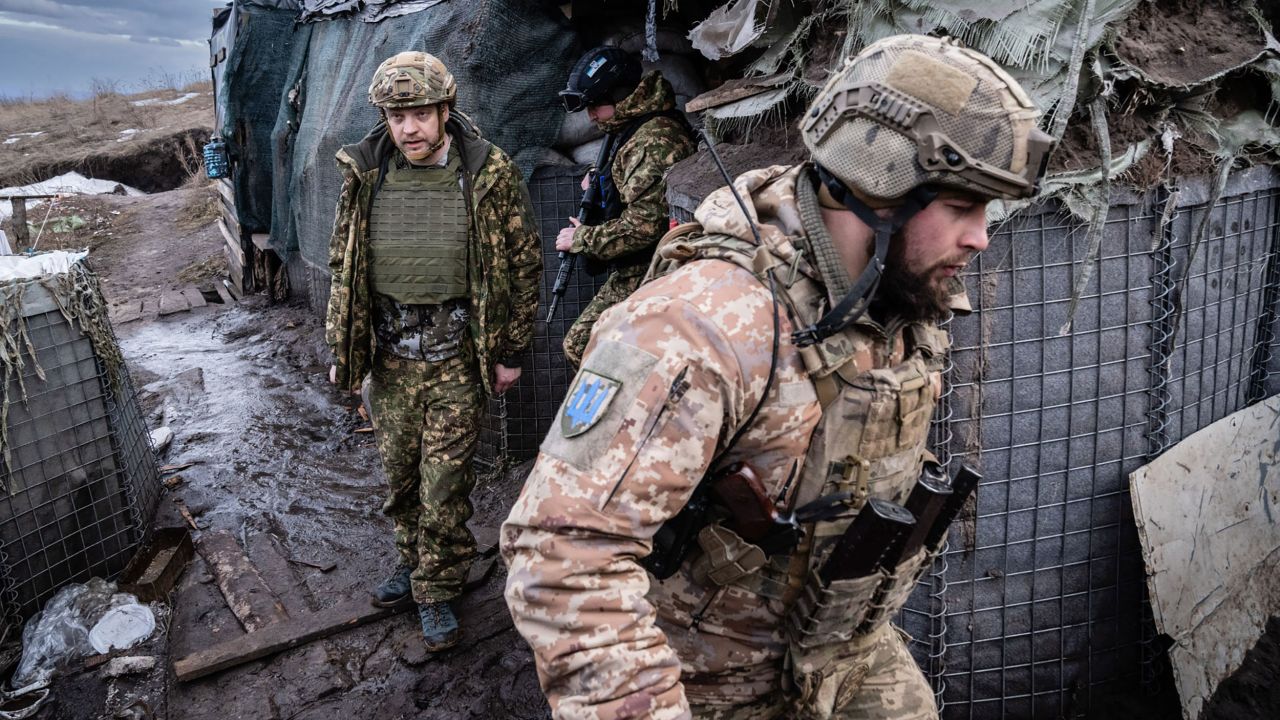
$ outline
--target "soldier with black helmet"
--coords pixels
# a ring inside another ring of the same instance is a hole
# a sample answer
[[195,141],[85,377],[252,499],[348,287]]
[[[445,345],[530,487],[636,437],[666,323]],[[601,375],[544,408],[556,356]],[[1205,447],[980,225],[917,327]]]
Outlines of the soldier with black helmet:
[[637,58],[618,48],[598,47],[583,55],[570,73],[568,87],[558,94],[568,113],[584,111],[605,132],[608,145],[604,163],[593,176],[599,185],[598,202],[582,228],[575,217],[557,236],[556,250],[579,254],[595,266],[608,268],[610,276],[566,333],[563,346],[567,358],[577,366],[596,320],[604,310],[626,298],[639,284],[651,260],[653,248],[668,228],[665,175],[674,163],[690,155],[696,148],[686,121],[676,106],[674,90],[657,69],[644,74]]
[[[666,235],[645,284],[600,319],[578,373],[501,536],[509,570],[506,594],[515,622],[535,653],[541,683],[556,718],[655,718],[932,720],[939,716],[931,690],[891,620],[938,549],[935,543],[855,578],[828,572],[827,562],[865,508],[904,502],[920,479],[949,340],[937,321],[968,308],[959,274],[987,244],[986,209],[990,200],[1035,196],[1053,141],[1036,127],[1038,110],[1017,82],[990,59],[947,39],[903,34],[872,44],[834,73],[800,122],[810,162],[751,171],[704,199],[693,222]],[[754,470],[753,506],[704,490],[744,471]],[[788,532],[747,533],[746,511]],[[671,532],[695,505],[700,525]]]
[[325,336],[335,356],[330,381],[356,393],[368,374],[369,404],[390,492],[382,510],[393,519],[399,566],[373,592],[376,606],[416,601],[427,649],[434,652],[456,645],[461,633],[449,602],[458,596],[475,552],[475,541],[465,523],[473,511],[468,497],[475,481],[471,465],[486,395],[501,394],[520,378],[520,358],[531,344],[541,262],[540,243],[527,192],[518,169],[501,149],[484,140],[471,120],[456,108],[456,82],[442,62],[426,52],[402,52],[381,63],[369,86],[369,100],[383,115],[366,138],[336,153],[344,181],[330,244],[331,290]]

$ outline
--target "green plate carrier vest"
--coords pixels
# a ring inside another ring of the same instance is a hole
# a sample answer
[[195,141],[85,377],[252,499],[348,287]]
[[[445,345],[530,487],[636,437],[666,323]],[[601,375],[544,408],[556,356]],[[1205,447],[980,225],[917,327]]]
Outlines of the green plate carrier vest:
[[372,290],[402,304],[431,305],[468,296],[467,241],[469,218],[460,182],[460,157],[453,151],[445,167],[389,167],[382,186],[375,196],[370,217],[370,278]]

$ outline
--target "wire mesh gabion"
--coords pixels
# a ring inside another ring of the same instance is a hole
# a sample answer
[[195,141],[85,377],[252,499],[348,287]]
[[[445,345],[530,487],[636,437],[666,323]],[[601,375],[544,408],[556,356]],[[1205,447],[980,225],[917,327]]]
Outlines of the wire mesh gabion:
[[524,357],[524,369],[520,380],[506,395],[506,412],[507,447],[512,458],[517,461],[533,457],[551,425],[576,371],[566,360],[562,347],[564,334],[605,281],[608,273],[590,274],[582,261],[577,262],[555,316],[549,324],[546,320],[551,291],[559,268],[559,257],[554,244],[558,233],[578,211],[582,193],[580,182],[586,167],[546,166],[536,170],[528,183],[543,246],[543,274],[537,310],[532,350]]
[[[947,552],[916,589],[898,621],[913,639],[910,650],[934,686],[944,719],[1094,717],[1134,696],[1152,698],[1169,684],[1145,597],[1144,568],[1128,491],[1128,474],[1191,433],[1280,389],[1280,218],[1280,175],[1268,167],[1233,175],[1220,200],[1209,208],[1210,179],[1200,178],[1141,196],[1122,191],[1114,193],[1097,260],[1072,312],[1072,295],[1088,252],[1087,230],[1055,202],[1024,210],[992,232],[991,243],[966,278],[976,314],[951,320],[953,347],[945,391],[936,413],[932,439],[936,455],[954,472],[962,462],[979,468],[984,477],[974,500],[951,531]],[[693,207],[673,207],[673,216],[691,220]],[[1207,213],[1207,235],[1197,244],[1197,231]]]
[[[0,474],[6,490],[0,498],[0,531],[4,616],[11,626],[32,614],[64,584],[96,577],[111,578],[123,570],[139,543],[143,541],[161,491],[153,451],[126,369],[120,369],[118,386],[110,382],[99,348],[59,310],[51,292],[37,282],[28,282],[23,294],[22,320],[36,358],[25,357],[22,377],[26,398],[15,376],[4,390],[10,403],[7,423],[8,463],[0,455]],[[116,343],[111,335],[100,341]],[[16,325],[3,331],[17,332]]]
[[[1268,168],[1234,177],[1221,201],[1207,208],[1207,183],[1196,181],[1176,192],[1113,198],[1096,265],[1072,312],[1072,293],[1087,250],[1086,230],[1053,203],[1024,212],[996,231],[968,280],[976,315],[954,319],[951,393],[934,428],[944,454],[981,468],[984,476],[971,513],[953,528],[947,562],[918,588],[902,618],[917,658],[934,681],[944,718],[1055,718],[1094,715],[1124,697],[1152,692],[1157,673],[1144,589],[1144,569],[1128,492],[1128,474],[1175,442],[1263,396],[1275,343],[1277,216],[1280,180]],[[1192,258],[1196,230],[1208,212],[1208,232]]]

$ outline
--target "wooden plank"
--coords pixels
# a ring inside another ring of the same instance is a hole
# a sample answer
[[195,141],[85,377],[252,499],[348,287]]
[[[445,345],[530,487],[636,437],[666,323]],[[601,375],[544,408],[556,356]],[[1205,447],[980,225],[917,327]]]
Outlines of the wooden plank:
[[221,217],[227,226],[231,235],[237,239],[240,246],[244,248],[243,233],[242,228],[238,221],[238,217],[233,207],[229,208],[224,205],[223,212]]
[[414,606],[409,602],[393,608],[376,608],[365,598],[357,598],[335,607],[275,624],[258,631],[232,639],[177,660],[174,664],[175,675],[179,681],[190,681],[216,672],[300,646],[309,642],[389,617]]
[[208,304],[199,289],[194,287],[189,286],[180,290],[181,295],[186,299],[191,308],[204,307]]
[[230,608],[247,632],[253,633],[286,620],[289,616],[279,599],[271,590],[245,555],[238,542],[233,536],[224,532],[210,532],[203,535],[197,544],[199,552],[206,562]]
[[223,178],[214,182],[218,192],[221,196],[226,206],[234,208],[235,204],[234,197],[234,190],[229,179]]
[[244,297],[243,288],[233,281],[224,282],[224,287],[228,290],[235,300],[238,301]]
[[234,234],[226,222],[226,218],[219,218],[219,228],[223,235],[226,245],[236,260],[237,267],[242,271],[248,264],[238,235]]
[[214,283],[215,291],[218,293],[224,304],[233,304],[236,302],[236,298],[232,296],[220,279]]
[[178,291],[170,290],[165,292],[160,296],[159,303],[158,314],[163,316],[189,310],[191,306],[185,297]]
[[14,242],[15,249],[19,252],[25,251],[29,246],[29,229],[27,225],[26,212],[26,200],[19,197],[15,197],[11,200],[12,210],[12,225],[15,233]]

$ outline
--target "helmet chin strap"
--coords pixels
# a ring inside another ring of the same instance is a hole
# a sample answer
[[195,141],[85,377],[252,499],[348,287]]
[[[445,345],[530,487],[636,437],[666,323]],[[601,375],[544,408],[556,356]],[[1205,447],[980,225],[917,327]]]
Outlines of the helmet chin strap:
[[919,185],[905,195],[903,201],[890,218],[883,218],[847,188],[841,181],[820,165],[815,165],[818,177],[834,199],[841,203],[874,232],[874,253],[868,264],[845,296],[815,323],[806,328],[793,332],[792,342],[800,347],[816,344],[848,327],[865,314],[874,297],[883,273],[892,236],[937,197],[937,191]]

